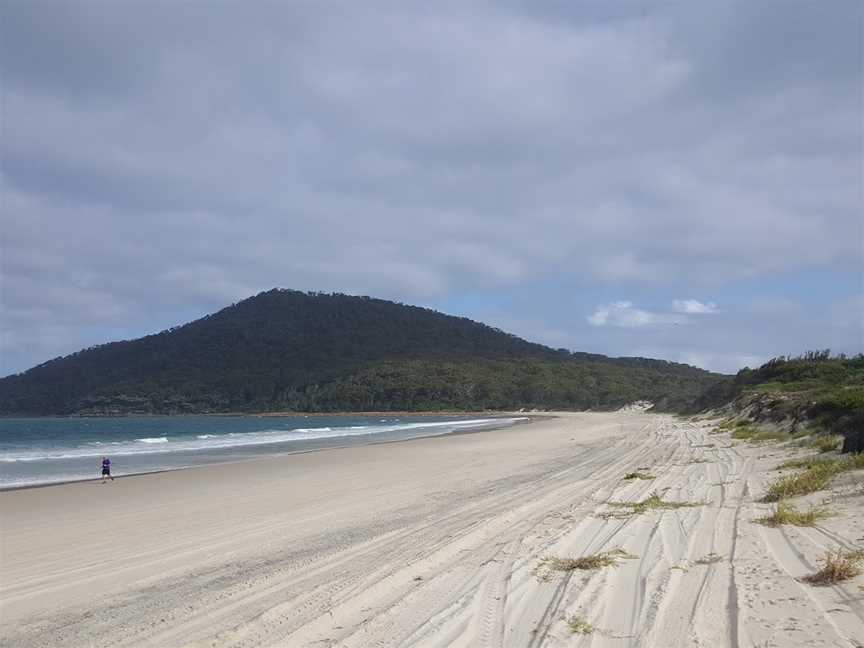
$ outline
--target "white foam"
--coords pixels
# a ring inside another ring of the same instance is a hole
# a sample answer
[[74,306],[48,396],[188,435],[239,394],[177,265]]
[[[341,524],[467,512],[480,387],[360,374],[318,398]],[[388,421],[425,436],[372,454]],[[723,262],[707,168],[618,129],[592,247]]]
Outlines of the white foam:
[[[169,441],[168,437],[152,437],[136,439],[130,442],[111,442],[110,456],[144,455],[177,452],[189,452],[260,446],[310,440],[323,439],[415,431],[422,433],[428,430],[427,436],[434,436],[456,431],[490,427],[502,427],[512,425],[526,417],[512,418],[492,418],[429,422],[358,426],[284,429],[266,429],[253,432],[233,433],[222,435],[205,434],[190,438],[179,437]],[[102,456],[106,451],[87,444],[73,448],[57,448],[50,450],[11,452],[0,455],[0,462],[8,463],[94,457]]]

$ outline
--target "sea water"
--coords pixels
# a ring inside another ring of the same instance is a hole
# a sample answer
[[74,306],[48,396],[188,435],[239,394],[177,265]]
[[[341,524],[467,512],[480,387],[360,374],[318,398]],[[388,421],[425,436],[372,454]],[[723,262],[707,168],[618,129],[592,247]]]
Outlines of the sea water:
[[208,416],[85,418],[0,418],[0,489],[90,479],[100,477],[102,456],[109,456],[114,476],[169,470],[275,454],[310,451],[330,447],[362,444],[509,426],[523,418],[398,416]]

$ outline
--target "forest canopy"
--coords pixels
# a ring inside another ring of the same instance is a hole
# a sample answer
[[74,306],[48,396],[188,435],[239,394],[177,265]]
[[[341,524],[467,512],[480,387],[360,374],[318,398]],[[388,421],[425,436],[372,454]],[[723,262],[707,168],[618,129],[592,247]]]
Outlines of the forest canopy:
[[682,407],[723,377],[685,364],[642,358],[615,358],[548,348],[474,321],[422,308],[366,297],[275,289],[257,295],[188,324],[135,340],[109,343],[46,362],[23,373],[0,379],[0,413],[8,415],[151,414],[275,411],[359,411],[534,408],[607,409],[645,398],[667,408]]

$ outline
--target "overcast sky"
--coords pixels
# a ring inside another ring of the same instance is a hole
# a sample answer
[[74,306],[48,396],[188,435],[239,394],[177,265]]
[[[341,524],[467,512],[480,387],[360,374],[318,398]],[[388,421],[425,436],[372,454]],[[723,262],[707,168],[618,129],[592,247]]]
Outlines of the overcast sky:
[[151,333],[193,319],[273,286],[372,295],[468,316],[551,346],[609,354],[659,357],[730,372],[775,356],[826,347],[849,353],[864,351],[864,129],[862,125],[864,5],[860,0],[708,2],[244,2],[78,2],[6,0],[0,4],[2,211],[0,376],[91,345]]

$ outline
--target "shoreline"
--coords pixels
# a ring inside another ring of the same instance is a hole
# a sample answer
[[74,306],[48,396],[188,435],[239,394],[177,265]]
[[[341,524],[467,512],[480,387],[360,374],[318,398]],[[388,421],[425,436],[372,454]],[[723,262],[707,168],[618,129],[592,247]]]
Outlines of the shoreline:
[[[284,456],[300,455],[338,449],[395,443],[403,443],[421,439],[444,438],[451,436],[467,434],[476,434],[495,431],[528,424],[544,418],[555,418],[552,414],[514,414],[509,416],[504,414],[493,418],[508,419],[519,417],[511,425],[476,429],[460,429],[438,434],[425,434],[399,439],[372,440],[348,444],[336,444],[322,447],[282,451],[269,454],[263,453],[259,455],[195,465],[157,469],[114,475],[115,480],[174,472],[192,470],[208,467],[251,462]],[[51,482],[6,486],[0,486],[0,493],[33,489],[41,489],[68,485],[101,482],[101,476],[91,478],[69,479]]]
[[[94,414],[40,415],[29,415],[25,414],[13,415],[0,415],[0,420],[63,419],[151,418],[225,417],[250,418],[287,417],[368,417],[397,416],[426,417],[471,416],[502,417],[517,413],[499,410],[466,410],[416,411],[401,410],[397,411],[349,411],[327,412],[294,412],[288,411],[232,412],[177,413],[167,414],[155,413],[151,414],[139,413]],[[548,410],[517,412],[526,415],[535,415],[552,414]],[[580,413],[575,410],[571,413]]]

